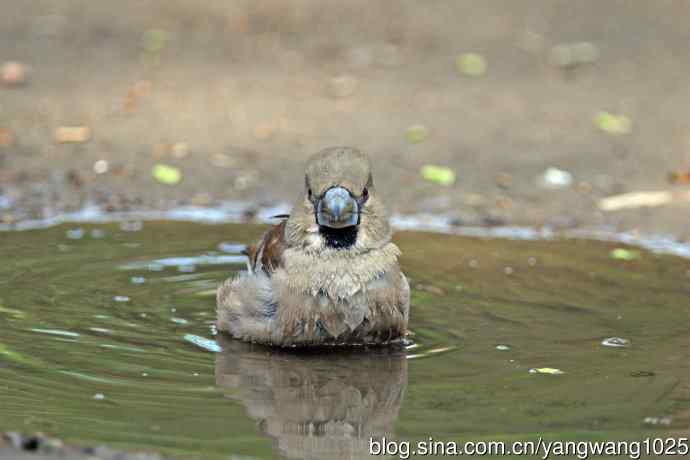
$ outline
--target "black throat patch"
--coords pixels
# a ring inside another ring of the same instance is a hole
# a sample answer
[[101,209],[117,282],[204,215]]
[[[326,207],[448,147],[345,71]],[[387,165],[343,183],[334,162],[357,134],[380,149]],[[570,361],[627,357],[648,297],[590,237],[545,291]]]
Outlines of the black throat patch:
[[327,247],[337,249],[345,249],[354,245],[356,241],[358,228],[356,225],[351,226],[340,229],[336,229],[323,226],[319,226],[320,233],[324,238]]

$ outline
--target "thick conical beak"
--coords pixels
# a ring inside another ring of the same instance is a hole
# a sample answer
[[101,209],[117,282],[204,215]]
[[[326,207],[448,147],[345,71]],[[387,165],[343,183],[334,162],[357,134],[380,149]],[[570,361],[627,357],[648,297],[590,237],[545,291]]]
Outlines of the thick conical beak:
[[317,203],[316,212],[317,225],[339,229],[359,224],[359,206],[357,202],[348,190],[340,186],[336,186],[329,189]]

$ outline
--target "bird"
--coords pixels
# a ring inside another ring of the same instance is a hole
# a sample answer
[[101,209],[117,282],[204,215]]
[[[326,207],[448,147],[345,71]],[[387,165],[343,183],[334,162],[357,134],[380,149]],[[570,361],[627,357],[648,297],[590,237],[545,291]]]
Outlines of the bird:
[[400,343],[407,334],[410,305],[410,286],[399,265],[400,250],[392,241],[392,230],[387,213],[374,185],[370,160],[366,154],[352,147],[329,147],[311,156],[306,163],[303,189],[289,215],[280,216],[281,222],[271,227],[256,244],[247,248],[248,270],[226,280],[217,289],[217,330],[240,340],[280,347],[347,345],[370,345]]

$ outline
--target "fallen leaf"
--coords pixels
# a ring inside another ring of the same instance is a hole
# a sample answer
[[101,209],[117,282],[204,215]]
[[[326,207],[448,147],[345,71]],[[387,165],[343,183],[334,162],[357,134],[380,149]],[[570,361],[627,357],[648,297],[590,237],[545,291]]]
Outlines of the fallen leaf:
[[607,133],[615,135],[620,135],[629,133],[631,130],[631,120],[626,116],[613,114],[603,111],[597,114],[594,119],[595,123],[599,129]]
[[673,201],[673,194],[669,191],[645,191],[641,192],[634,192],[611,196],[599,200],[598,205],[599,209],[606,211],[613,211],[623,209],[627,209],[645,207],[654,207],[664,205]]
[[476,77],[483,76],[487,70],[487,63],[485,58],[481,54],[475,53],[464,53],[457,57],[456,64],[458,71],[465,76]]
[[144,33],[143,40],[143,46],[145,50],[151,53],[156,53],[162,50],[166,45],[169,39],[169,35],[168,32],[162,29],[149,29]]
[[421,170],[421,174],[424,179],[439,185],[449,186],[455,183],[456,177],[455,172],[451,169],[446,167],[433,165],[424,165]]
[[682,185],[690,184],[690,170],[686,170],[682,171],[681,170],[677,171],[669,172],[668,178],[669,182],[673,184],[684,184]]
[[420,143],[424,141],[428,136],[428,129],[423,125],[413,125],[408,128],[406,132],[406,139],[411,143]]
[[152,172],[152,176],[159,182],[163,184],[170,185],[175,185],[179,183],[182,179],[182,175],[181,171],[177,168],[169,165],[163,164],[156,164],[153,168]]
[[56,129],[53,136],[58,143],[83,143],[88,141],[91,136],[91,131],[89,127],[83,126],[64,126]]
[[4,128],[0,128],[0,147],[7,147],[13,145],[15,140],[14,136],[10,130]]

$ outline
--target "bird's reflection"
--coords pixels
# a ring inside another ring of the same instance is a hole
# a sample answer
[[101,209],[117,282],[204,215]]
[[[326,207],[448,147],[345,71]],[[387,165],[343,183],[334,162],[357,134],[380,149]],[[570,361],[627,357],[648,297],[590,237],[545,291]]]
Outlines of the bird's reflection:
[[399,412],[407,383],[407,363],[403,348],[384,348],[369,350],[331,350],[292,352],[276,350],[217,337],[224,351],[216,355],[216,383],[226,389],[227,396],[242,402],[249,416],[257,420],[260,430],[274,440],[274,447],[282,457],[300,459],[350,459],[369,458],[369,438],[392,437],[393,426]]

